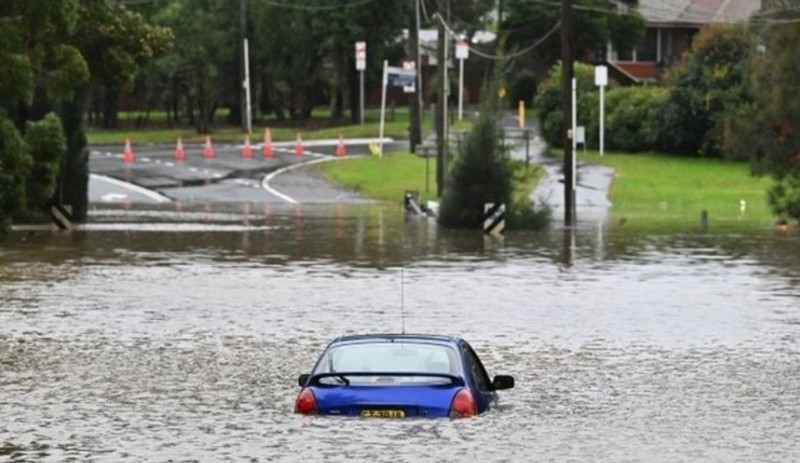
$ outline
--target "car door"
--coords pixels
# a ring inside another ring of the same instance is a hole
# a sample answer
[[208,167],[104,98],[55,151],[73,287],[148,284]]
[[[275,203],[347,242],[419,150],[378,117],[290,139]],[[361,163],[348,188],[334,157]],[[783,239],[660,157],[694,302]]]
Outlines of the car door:
[[477,355],[470,345],[464,340],[461,346],[462,356],[465,363],[465,368],[471,377],[472,388],[476,396],[475,398],[478,403],[478,407],[479,413],[484,411],[495,403],[497,399],[497,395],[492,389],[492,383],[482,363]]

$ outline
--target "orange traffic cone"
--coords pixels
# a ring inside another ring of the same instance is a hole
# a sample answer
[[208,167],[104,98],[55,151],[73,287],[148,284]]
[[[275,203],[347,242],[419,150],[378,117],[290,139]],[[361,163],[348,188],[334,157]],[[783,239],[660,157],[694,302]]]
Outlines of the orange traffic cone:
[[263,147],[263,156],[266,158],[272,157],[274,153],[271,137],[270,128],[265,128],[264,142]]
[[174,153],[174,159],[177,161],[181,161],[185,160],[185,153],[181,137],[177,137],[176,147]]
[[214,156],[214,149],[211,143],[211,139],[210,135],[206,135],[204,151],[203,152],[204,158],[209,159],[213,158]]
[[299,156],[303,154],[304,149],[303,148],[302,136],[301,132],[297,132],[296,142],[295,149],[295,154]]
[[250,159],[253,157],[253,153],[252,148],[250,141],[250,136],[249,134],[245,134],[245,140],[244,145],[242,149],[242,157],[245,159]]
[[126,137],[125,142],[125,146],[122,159],[124,163],[129,164],[133,162],[134,158],[134,154],[131,147],[130,139]]
[[339,142],[335,150],[335,155],[338,156],[345,156],[346,154],[346,148],[343,139],[343,135],[341,134],[340,133]]

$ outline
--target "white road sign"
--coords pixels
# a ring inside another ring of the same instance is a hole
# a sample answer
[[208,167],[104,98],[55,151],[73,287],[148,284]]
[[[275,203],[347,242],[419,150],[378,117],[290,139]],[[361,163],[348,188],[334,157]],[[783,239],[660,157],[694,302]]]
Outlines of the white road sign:
[[360,41],[355,43],[355,47],[356,69],[362,71],[366,69],[366,42]]
[[468,45],[466,41],[461,39],[456,42],[455,55],[456,59],[463,60],[468,59],[469,53],[469,49]]

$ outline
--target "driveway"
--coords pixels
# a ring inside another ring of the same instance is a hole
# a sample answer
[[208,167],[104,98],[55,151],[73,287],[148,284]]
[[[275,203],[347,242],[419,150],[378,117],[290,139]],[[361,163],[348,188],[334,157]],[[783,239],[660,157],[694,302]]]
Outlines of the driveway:
[[[545,174],[529,197],[536,205],[545,204],[552,209],[554,220],[564,217],[565,202],[564,197],[564,184],[563,159],[548,155],[546,143],[542,137],[537,122],[531,118],[526,121],[525,128],[530,134],[527,149],[522,129],[519,128],[518,119],[515,113],[507,113],[502,120],[506,136],[506,144],[510,151],[510,156],[515,159],[529,159],[531,163],[539,164],[545,169]],[[608,193],[615,171],[610,167],[594,165],[578,162],[576,173],[577,180],[575,189],[576,213],[578,222],[604,222],[612,205],[608,198]]]

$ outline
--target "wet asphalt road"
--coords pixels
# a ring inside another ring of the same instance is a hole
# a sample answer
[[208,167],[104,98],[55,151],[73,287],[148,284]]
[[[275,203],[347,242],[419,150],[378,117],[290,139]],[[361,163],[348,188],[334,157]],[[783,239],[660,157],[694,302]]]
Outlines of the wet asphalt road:
[[[265,156],[259,144],[253,145],[252,157],[245,157],[241,145],[215,145],[213,158],[204,156],[202,145],[184,145],[185,160],[175,160],[174,146],[158,145],[132,146],[133,162],[123,162],[124,146],[93,146],[90,151],[90,167],[92,175],[89,190],[89,198],[91,203],[152,203],[177,202],[186,204],[201,203],[327,203],[344,201],[357,202],[363,200],[358,195],[324,181],[311,169],[298,169],[314,163],[332,161],[343,158],[335,156],[337,141],[304,142],[302,154],[297,154],[294,143],[275,143],[273,156]],[[346,141],[346,157],[367,155],[369,140]],[[385,141],[384,152],[407,149],[407,141]]]

